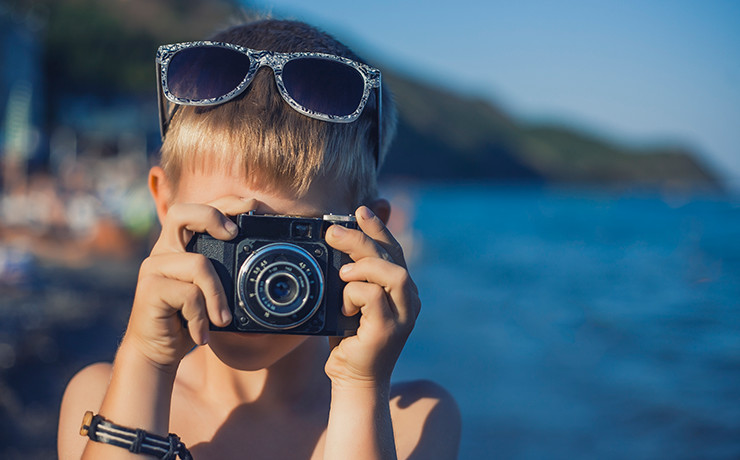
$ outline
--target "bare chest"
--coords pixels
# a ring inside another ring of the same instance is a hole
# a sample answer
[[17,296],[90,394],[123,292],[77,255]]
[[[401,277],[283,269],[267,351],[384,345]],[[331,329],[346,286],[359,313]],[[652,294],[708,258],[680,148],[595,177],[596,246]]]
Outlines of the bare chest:
[[245,405],[234,409],[226,417],[217,415],[215,411],[195,410],[189,413],[182,410],[172,410],[170,425],[171,431],[178,434],[188,447],[195,460],[220,459],[277,459],[306,459],[321,458],[323,454],[324,439],[329,413],[311,412],[288,414],[262,414]]

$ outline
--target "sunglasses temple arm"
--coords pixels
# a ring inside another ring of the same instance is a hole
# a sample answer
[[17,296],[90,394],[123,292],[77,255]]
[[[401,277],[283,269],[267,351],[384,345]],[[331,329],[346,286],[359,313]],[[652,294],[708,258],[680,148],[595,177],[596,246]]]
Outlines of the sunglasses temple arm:
[[375,152],[375,156],[376,170],[380,168],[380,159],[382,147],[383,133],[382,103],[382,86],[380,83],[377,88],[376,94],[377,120],[377,147]]
[[158,105],[159,123],[161,139],[163,141],[165,136],[166,130],[166,123],[165,104],[162,87],[161,70],[161,65],[157,59],[156,65],[156,69],[157,89],[158,95],[157,97]]

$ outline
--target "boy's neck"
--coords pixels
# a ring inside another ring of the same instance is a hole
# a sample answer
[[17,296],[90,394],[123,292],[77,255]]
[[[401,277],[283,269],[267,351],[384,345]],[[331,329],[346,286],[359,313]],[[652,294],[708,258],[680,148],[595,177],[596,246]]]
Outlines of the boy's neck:
[[325,337],[309,337],[290,352],[266,368],[257,370],[237,370],[224,363],[209,347],[198,347],[193,353],[203,374],[197,385],[200,395],[206,395],[218,401],[219,406],[233,408],[247,403],[255,410],[263,408],[273,413],[282,409],[290,411],[308,411],[316,407],[327,407],[330,396],[330,381],[324,372],[324,366],[330,350]]

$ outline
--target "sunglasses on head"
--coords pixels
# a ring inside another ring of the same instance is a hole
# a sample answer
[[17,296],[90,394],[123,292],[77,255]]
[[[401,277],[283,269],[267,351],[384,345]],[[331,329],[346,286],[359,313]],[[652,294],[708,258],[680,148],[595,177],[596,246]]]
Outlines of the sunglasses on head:
[[[179,105],[210,106],[224,103],[240,95],[249,85],[260,68],[266,65],[272,69],[278,91],[284,100],[295,110],[309,117],[333,123],[349,123],[358,119],[368,101],[372,89],[376,92],[378,140],[374,159],[378,164],[382,126],[381,113],[381,75],[379,70],[365,64],[331,54],[307,52],[283,53],[251,49],[228,43],[204,41],[159,46],[156,57],[160,129],[163,140],[168,126]],[[175,105],[170,109],[164,98]]]

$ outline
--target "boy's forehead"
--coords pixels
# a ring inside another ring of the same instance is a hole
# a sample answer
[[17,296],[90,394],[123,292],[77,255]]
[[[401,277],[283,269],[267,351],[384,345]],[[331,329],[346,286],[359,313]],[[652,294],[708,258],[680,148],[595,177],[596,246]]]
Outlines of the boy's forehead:
[[227,173],[222,171],[203,171],[186,168],[181,172],[174,201],[184,203],[207,203],[225,196],[236,196],[245,200],[254,199],[259,202],[258,213],[296,215],[314,217],[319,217],[329,213],[342,214],[349,214],[353,212],[352,205],[348,201],[348,195],[346,187],[333,181],[314,181],[305,194],[301,196],[296,196],[292,193],[254,185],[243,175]]

